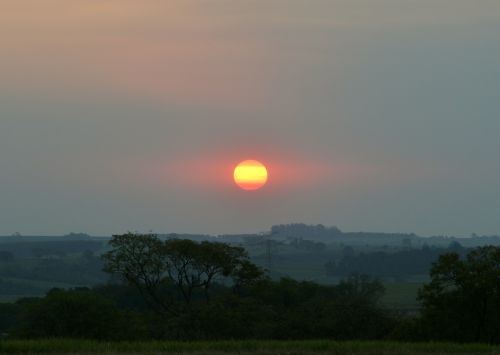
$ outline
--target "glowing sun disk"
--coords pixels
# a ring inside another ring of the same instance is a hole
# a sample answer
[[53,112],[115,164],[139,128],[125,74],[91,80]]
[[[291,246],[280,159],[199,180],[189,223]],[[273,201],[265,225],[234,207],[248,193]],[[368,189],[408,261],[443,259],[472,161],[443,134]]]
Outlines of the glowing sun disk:
[[233,174],[235,183],[241,188],[245,190],[256,190],[260,188],[266,184],[268,177],[268,172],[266,168],[263,164],[258,161],[254,160],[246,160],[239,163],[234,170],[234,174]]

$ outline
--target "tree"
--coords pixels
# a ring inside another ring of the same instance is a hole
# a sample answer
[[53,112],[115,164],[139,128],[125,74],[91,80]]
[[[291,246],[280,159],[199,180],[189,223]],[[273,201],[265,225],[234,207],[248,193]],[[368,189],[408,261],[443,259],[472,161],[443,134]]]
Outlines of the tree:
[[423,306],[422,316],[423,328],[428,330],[427,337],[463,341],[488,342],[500,343],[500,247],[488,246],[478,248],[468,253],[465,259],[461,259],[457,253],[448,253],[440,256],[438,261],[431,267],[431,282],[425,285],[419,292],[419,298]]
[[20,308],[17,303],[0,303],[0,334],[3,336],[10,333],[15,326],[19,323]]
[[224,278],[229,279],[240,287],[263,275],[263,270],[251,265],[247,252],[242,248],[222,243],[205,241],[200,243],[184,239],[169,239],[161,242],[155,234],[138,234],[129,233],[114,236],[109,244],[114,248],[103,256],[105,263],[105,271],[120,275],[139,290],[148,303],[158,314],[176,316],[190,309],[195,294],[201,292],[207,303],[210,301],[210,290],[215,281]]
[[248,262],[248,256],[245,250],[239,247],[234,247],[224,243],[212,242],[205,241],[200,243],[184,239],[172,239],[164,242],[164,256],[168,261],[167,274],[181,292],[185,302],[189,305],[192,300],[193,293],[197,288],[202,289],[207,303],[210,299],[209,290],[216,278],[221,277],[229,277],[238,270],[243,263]]
[[340,299],[350,303],[354,303],[371,305],[375,305],[385,293],[385,288],[379,279],[374,279],[367,275],[363,274],[352,274],[347,278],[342,280],[336,287],[337,293]]
[[269,279],[264,275],[263,270],[248,260],[244,260],[233,270],[232,275],[234,282],[233,289],[236,294],[241,295],[242,289],[246,287],[252,286],[256,284],[261,281],[265,281]]
[[177,313],[172,304],[173,300],[160,297],[160,293],[161,285],[167,281],[164,276],[169,267],[163,256],[163,246],[161,241],[153,234],[138,234],[129,233],[122,235],[114,235],[109,244],[114,248],[103,256],[105,262],[104,271],[119,275],[137,288],[146,301],[157,313],[164,314],[168,313],[173,314]]
[[29,338],[41,338],[60,337],[94,339],[128,339],[142,336],[141,330],[143,330],[131,315],[120,312],[110,300],[87,289],[64,290],[54,289],[49,292],[45,298],[39,298],[27,299],[18,303],[22,310],[21,323],[16,335]]

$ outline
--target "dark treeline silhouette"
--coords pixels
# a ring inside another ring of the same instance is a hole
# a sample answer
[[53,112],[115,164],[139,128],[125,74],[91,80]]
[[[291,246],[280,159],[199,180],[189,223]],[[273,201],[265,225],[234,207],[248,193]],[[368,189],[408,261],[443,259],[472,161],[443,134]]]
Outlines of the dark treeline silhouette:
[[[35,283],[27,285],[36,289],[36,282],[59,283],[72,283],[85,285],[105,282],[106,278],[106,274],[102,270],[103,263],[99,256],[88,250],[84,250],[78,254],[78,258],[72,257],[61,256],[52,252],[28,259],[18,258],[7,260],[0,260],[0,279],[33,280]],[[4,289],[0,289],[4,295]],[[23,286],[17,282],[16,285]]]
[[378,277],[398,277],[402,278],[411,275],[428,275],[433,262],[437,261],[440,255],[450,252],[454,252],[461,256],[465,255],[467,250],[461,246],[458,242],[451,242],[448,248],[432,248],[425,245],[420,249],[413,249],[394,252],[382,252],[360,253],[356,255],[353,248],[349,247],[344,248],[342,257],[338,262],[332,261],[328,262],[325,266],[327,275],[344,277],[355,272],[367,274]]
[[110,243],[111,250],[103,256],[105,270],[110,274],[110,283],[100,286],[67,290],[53,289],[44,298],[25,298],[9,304],[0,304],[0,332],[4,337],[19,338],[43,338],[62,337],[113,340],[128,339],[302,339],[313,338],[354,339],[441,340],[500,343],[500,248],[491,246],[477,248],[462,256],[463,250],[457,246],[440,255],[430,270],[431,281],[420,290],[421,314],[407,315],[384,309],[379,302],[385,287],[376,279],[358,274],[347,277],[337,285],[320,285],[313,282],[301,282],[286,278],[276,281],[269,280],[265,271],[252,263],[243,248],[222,243],[174,239],[162,240],[154,235],[125,234],[113,237]]
[[467,342],[477,342],[500,343],[500,247],[479,247],[469,252],[465,258],[461,258],[458,253],[450,253],[440,256],[439,261],[432,266],[431,273],[431,282],[423,286],[419,293],[419,298],[422,303],[422,316],[414,322],[417,326],[413,333],[415,337],[431,339],[437,336],[444,339]]
[[271,227],[270,234],[277,237],[282,236],[289,238],[303,238],[305,237],[313,239],[327,237],[333,237],[338,236],[342,233],[340,229],[334,226],[330,227],[326,227],[320,224],[318,225],[308,225],[301,223],[295,223],[289,224],[275,225]]

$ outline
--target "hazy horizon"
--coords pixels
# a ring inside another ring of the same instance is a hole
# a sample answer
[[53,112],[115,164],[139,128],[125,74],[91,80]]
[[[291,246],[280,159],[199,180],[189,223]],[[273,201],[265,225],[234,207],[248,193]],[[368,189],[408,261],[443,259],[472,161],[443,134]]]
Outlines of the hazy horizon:
[[[341,230],[414,233],[421,235],[500,235],[500,40],[500,2],[495,0],[353,0],[188,1],[88,0],[5,0],[0,5],[0,192],[0,234],[62,235],[73,231],[103,236],[132,231],[221,234],[266,231],[274,224],[298,223],[337,225]],[[259,191],[240,191],[231,180],[231,172],[238,161],[257,158],[269,168],[269,183]]]
[[[269,233],[272,226],[266,229],[250,231],[235,231],[224,233],[214,233],[194,232],[187,230],[184,231],[180,230],[119,230],[109,234],[96,234],[88,233],[85,231],[77,231],[73,230],[64,232],[59,234],[23,234],[16,232],[8,235],[6,234],[0,234],[0,237],[4,237],[8,238],[13,237],[64,237],[73,234],[77,235],[81,234],[90,236],[91,237],[110,237],[114,235],[119,235],[125,233],[131,233],[163,235],[175,234],[182,235],[205,235],[215,237],[230,235],[259,235]],[[468,235],[435,234],[429,235],[421,235],[410,231],[396,230],[392,231],[376,230],[346,230],[341,228],[337,225],[330,225],[320,224],[327,228],[336,227],[343,233],[362,233],[383,235],[386,234],[414,234],[418,237],[426,238],[439,237],[462,238],[489,237],[500,237],[500,234],[486,234],[482,235],[475,233],[471,233]],[[301,222],[291,222],[290,223],[286,223],[283,225],[302,224]],[[308,225],[312,227],[317,225]]]

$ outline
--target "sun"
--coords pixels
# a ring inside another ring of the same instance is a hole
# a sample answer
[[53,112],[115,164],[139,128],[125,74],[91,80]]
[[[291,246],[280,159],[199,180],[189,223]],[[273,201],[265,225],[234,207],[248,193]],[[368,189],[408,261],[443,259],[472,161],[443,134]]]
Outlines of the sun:
[[243,190],[255,190],[259,189],[265,185],[268,179],[268,172],[266,167],[260,162],[256,160],[246,160],[241,162],[235,167],[233,175],[235,183]]

